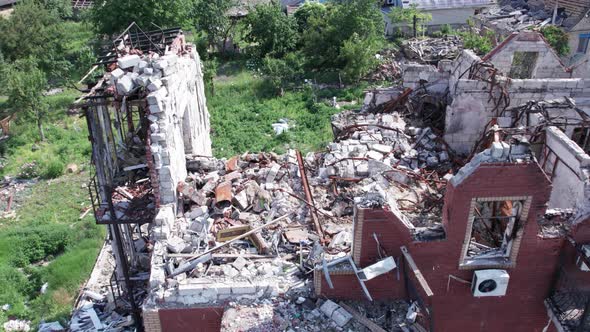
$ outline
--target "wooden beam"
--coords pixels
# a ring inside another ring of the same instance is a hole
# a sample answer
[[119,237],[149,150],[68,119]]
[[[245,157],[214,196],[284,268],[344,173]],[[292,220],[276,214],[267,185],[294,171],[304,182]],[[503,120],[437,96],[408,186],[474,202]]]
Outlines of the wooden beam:
[[420,271],[408,250],[405,246],[401,246],[400,248],[411,270],[420,284],[427,296],[430,297],[434,295],[426,280]]
[[357,321],[366,327],[372,332],[387,332],[387,331],[366,317],[354,309],[343,302],[342,301],[338,303],[340,304],[339,305],[352,315]]

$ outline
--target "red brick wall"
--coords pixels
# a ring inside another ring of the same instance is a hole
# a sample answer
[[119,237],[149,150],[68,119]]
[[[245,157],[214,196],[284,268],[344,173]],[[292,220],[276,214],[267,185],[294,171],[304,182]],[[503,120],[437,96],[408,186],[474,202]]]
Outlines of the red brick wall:
[[[407,229],[391,212],[383,211],[365,210],[362,228],[361,267],[378,260],[376,243],[372,235],[376,233],[387,254],[397,257],[402,256],[399,247],[403,245],[407,247],[434,293],[432,299],[427,299],[432,305],[435,330],[452,332],[461,331],[513,331],[540,332],[547,324],[548,318],[543,301],[548,295],[564,239],[543,239],[538,236],[537,218],[544,213],[550,193],[550,183],[536,163],[516,165],[482,165],[456,188],[449,184],[445,197],[445,205],[443,209],[443,221],[447,234],[446,240],[426,243],[412,242]],[[476,197],[499,197],[503,196],[532,196],[532,202],[526,222],[520,248],[515,267],[508,270],[510,277],[507,295],[503,297],[490,297],[476,298],[472,296],[469,285],[449,279],[449,274],[471,282],[473,270],[459,270],[459,262],[466,229],[471,200]],[[397,281],[394,270],[379,283],[368,283],[369,292],[376,298],[399,298],[399,294],[405,294],[403,280]],[[328,286],[322,281],[322,295],[363,299],[355,275],[332,277],[336,288],[339,283],[346,290],[327,290]]]
[[220,331],[222,318],[224,310],[223,307],[210,307],[208,308],[167,309],[160,309],[159,314],[161,330],[165,332],[216,332]]

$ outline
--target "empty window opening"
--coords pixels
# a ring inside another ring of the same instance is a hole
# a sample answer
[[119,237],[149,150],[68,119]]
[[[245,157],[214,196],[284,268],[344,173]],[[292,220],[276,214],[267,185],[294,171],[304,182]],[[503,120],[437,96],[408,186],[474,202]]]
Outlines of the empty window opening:
[[538,52],[518,52],[514,52],[512,64],[509,76],[514,79],[528,79],[532,78],[533,73],[538,57]]
[[590,39],[590,34],[580,34],[579,36],[579,40],[578,44],[577,53],[585,54],[587,51]]
[[511,247],[513,241],[516,236],[516,231],[519,225],[519,219],[523,204],[523,202],[506,200],[507,201],[477,201],[474,210],[474,218],[467,256],[469,258],[495,258],[510,257]]
[[520,239],[523,235],[526,218],[531,201],[531,196],[516,196],[512,197],[487,197],[473,198],[460,262],[460,269],[489,268],[509,268],[515,266],[516,260],[520,245]]
[[572,140],[577,143],[579,147],[583,149],[586,153],[590,153],[590,128],[587,128],[581,127],[579,128],[575,128],[572,135]]

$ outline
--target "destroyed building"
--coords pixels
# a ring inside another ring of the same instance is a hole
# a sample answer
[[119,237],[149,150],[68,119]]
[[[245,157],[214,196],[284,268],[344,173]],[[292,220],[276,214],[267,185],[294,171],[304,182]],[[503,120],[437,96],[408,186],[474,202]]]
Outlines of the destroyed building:
[[[290,328],[308,331],[327,329],[429,331],[582,331],[590,328],[590,259],[590,131],[589,115],[590,80],[571,77],[536,32],[519,33],[482,58],[464,49],[456,60],[442,60],[435,64],[404,64],[403,86],[368,91],[362,110],[346,111],[332,116],[333,142],[322,152],[246,153],[226,160],[211,157],[210,131],[199,56],[178,29],[144,32],[130,26],[99,61],[108,71],[82,100],[91,135],[95,173],[91,187],[96,222],[108,225],[116,264],[111,295],[80,303],[74,316],[77,326],[129,326],[131,321],[150,331],[240,331],[284,331]],[[539,52],[531,68],[530,55],[517,53]],[[125,311],[135,319],[118,319]]]
[[492,30],[498,40],[505,38],[514,32],[524,31],[534,29],[539,29],[553,25],[558,27],[566,33],[568,38],[569,54],[563,55],[563,60],[579,77],[589,75],[588,62],[590,58],[590,52],[588,52],[588,44],[590,40],[590,1],[586,0],[523,0],[500,0],[498,5],[486,9],[474,17],[475,25],[484,30]]

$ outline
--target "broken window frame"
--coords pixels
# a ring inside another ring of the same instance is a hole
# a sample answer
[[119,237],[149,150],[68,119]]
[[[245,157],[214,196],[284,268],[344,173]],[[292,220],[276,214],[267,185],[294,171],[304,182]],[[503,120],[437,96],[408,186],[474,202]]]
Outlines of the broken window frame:
[[[514,267],[527,220],[530,207],[532,200],[532,196],[511,196],[509,197],[477,197],[472,199],[466,228],[466,232],[459,264],[460,269],[471,269],[491,267],[494,268],[500,267],[507,268]],[[501,248],[504,254],[498,255],[488,255],[484,254],[480,257],[469,256],[468,253],[473,235],[473,229],[475,222],[479,217],[476,217],[476,208],[478,202],[501,202],[504,201],[520,202],[521,206],[518,213],[510,216],[494,217],[495,219],[502,218],[514,218],[509,223],[504,231]]]

